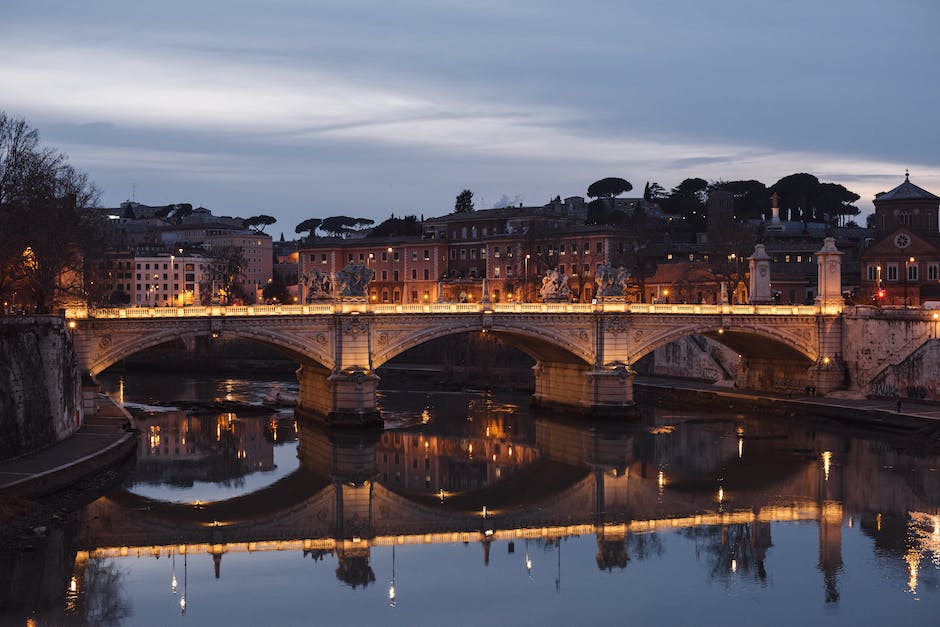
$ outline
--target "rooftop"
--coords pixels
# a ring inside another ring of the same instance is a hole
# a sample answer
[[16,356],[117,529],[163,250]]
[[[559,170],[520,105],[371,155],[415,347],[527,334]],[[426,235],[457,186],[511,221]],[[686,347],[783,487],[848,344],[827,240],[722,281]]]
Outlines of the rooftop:
[[876,195],[875,202],[889,201],[910,200],[927,200],[940,201],[939,197],[925,190],[910,182],[909,177],[909,173],[905,173],[905,181],[890,191]]

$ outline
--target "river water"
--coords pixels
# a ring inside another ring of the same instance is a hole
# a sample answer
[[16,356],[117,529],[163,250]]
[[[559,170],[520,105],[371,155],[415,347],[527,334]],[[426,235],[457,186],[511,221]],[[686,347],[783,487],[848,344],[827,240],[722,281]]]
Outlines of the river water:
[[207,407],[187,412],[185,401],[264,401],[296,395],[295,381],[269,379],[215,379],[163,374],[127,373],[101,377],[108,392],[141,413],[138,459],[122,487],[91,503],[7,572],[1,618],[13,624],[214,625],[727,625],[842,625],[937,624],[940,598],[940,453],[910,437],[854,432],[818,421],[645,408],[639,421],[611,424],[557,419],[529,411],[526,396],[480,392],[384,391],[380,400],[389,429],[377,434],[331,433],[294,419],[291,409],[228,413]]

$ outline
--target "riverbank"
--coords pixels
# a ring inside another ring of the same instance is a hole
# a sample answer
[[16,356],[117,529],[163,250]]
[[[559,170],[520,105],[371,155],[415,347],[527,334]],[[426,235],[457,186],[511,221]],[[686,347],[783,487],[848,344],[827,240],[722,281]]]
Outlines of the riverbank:
[[636,377],[634,381],[634,392],[636,401],[663,407],[687,409],[692,408],[748,413],[756,411],[785,417],[820,418],[851,426],[899,435],[922,437],[927,442],[940,443],[940,404],[902,400],[899,411],[897,400],[859,399],[779,394],[768,392],[721,388],[699,381],[646,377]]
[[102,396],[98,400],[97,415],[88,418],[78,431],[61,441],[33,453],[0,462],[0,543],[7,545],[28,544],[29,539],[43,536],[46,528],[117,483],[133,459],[137,444],[137,434],[130,426],[130,415],[112,399]]

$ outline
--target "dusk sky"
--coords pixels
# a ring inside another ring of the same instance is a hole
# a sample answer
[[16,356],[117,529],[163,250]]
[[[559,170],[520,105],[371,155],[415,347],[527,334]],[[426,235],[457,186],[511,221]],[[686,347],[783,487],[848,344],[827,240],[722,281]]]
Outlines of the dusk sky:
[[769,185],[787,174],[806,171],[860,193],[863,212],[870,212],[872,195],[900,184],[908,167],[913,182],[940,195],[940,1],[928,0],[804,0],[769,2],[750,0],[583,1],[577,2],[405,0],[397,2],[319,2],[312,0],[162,0],[158,2],[42,0],[6,0],[0,24],[0,108],[38,127],[45,142],[61,149],[103,189],[102,204],[113,207],[132,196],[146,205],[186,201],[224,215],[273,214],[279,221],[267,232],[291,235],[301,219],[341,214],[383,219],[389,215],[450,213],[461,189],[474,190],[477,209],[508,201],[542,204],[555,196],[583,195],[590,182],[609,175],[628,179],[638,195],[649,180],[670,188],[686,177],[720,180],[755,178]]

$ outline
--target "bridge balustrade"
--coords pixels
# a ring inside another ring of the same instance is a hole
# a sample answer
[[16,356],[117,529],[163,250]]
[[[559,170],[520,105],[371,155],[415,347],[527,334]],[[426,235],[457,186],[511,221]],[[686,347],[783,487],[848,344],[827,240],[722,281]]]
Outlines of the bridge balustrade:
[[[65,308],[65,317],[69,319],[122,319],[194,317],[244,317],[267,316],[320,315],[355,312],[384,315],[399,314],[459,314],[488,312],[514,314],[585,314],[597,312],[616,313],[704,315],[779,315],[810,316],[822,313],[819,307],[812,305],[723,305],[603,302],[597,304],[579,303],[451,303],[377,304],[353,301],[340,302],[319,304],[295,305],[200,306],[141,308]],[[910,312],[919,310],[909,310],[899,315],[910,317]]]

